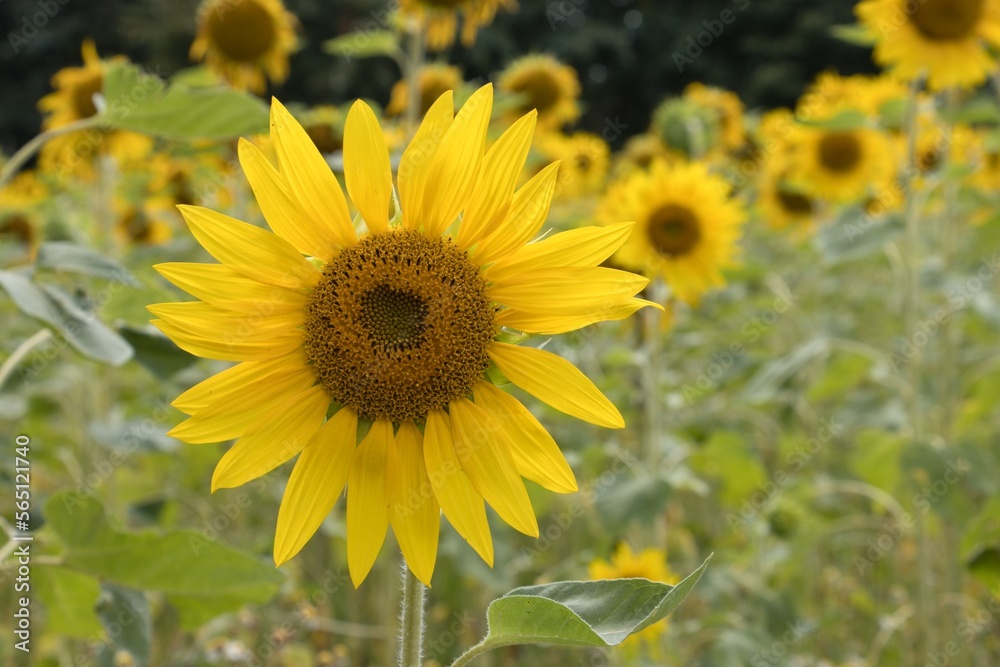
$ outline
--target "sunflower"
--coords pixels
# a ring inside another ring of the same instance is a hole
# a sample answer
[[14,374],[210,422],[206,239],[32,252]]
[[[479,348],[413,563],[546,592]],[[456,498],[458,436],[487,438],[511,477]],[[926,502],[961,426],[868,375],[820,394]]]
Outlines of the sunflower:
[[598,193],[603,185],[608,172],[610,150],[608,144],[599,135],[583,132],[578,132],[568,136],[557,133],[549,132],[540,134],[536,142],[536,148],[548,161],[560,161],[560,165],[557,180],[556,196],[561,199],[569,199],[585,195]]
[[672,165],[656,160],[647,172],[637,172],[612,184],[597,209],[597,217],[603,224],[612,224],[614,220],[635,220],[637,224],[628,239],[614,255],[613,260],[617,265],[642,272],[648,276],[662,276],[678,298],[690,304],[697,303],[701,296],[710,289],[724,284],[721,270],[734,264],[736,245],[745,216],[741,206],[729,197],[731,186],[701,163],[680,163]]
[[280,83],[288,78],[289,56],[295,46],[296,17],[286,10],[282,0],[204,0],[199,8],[197,33],[190,50],[190,58],[203,61],[232,87],[259,93],[265,90],[265,75],[271,82]]
[[162,211],[157,211],[150,207],[141,205],[125,204],[120,202],[116,205],[117,211],[115,222],[115,235],[119,243],[123,245],[157,245],[167,242],[172,236],[171,226],[161,218]]
[[745,142],[746,136],[743,116],[744,110],[743,104],[735,93],[714,87],[706,86],[699,82],[693,82],[686,87],[683,94],[686,99],[710,111],[715,117],[719,125],[719,136],[722,149],[734,151],[742,147]]
[[764,222],[774,229],[795,228],[800,231],[812,229],[814,223],[817,206],[815,201],[806,194],[792,187],[780,171],[764,171],[758,182],[757,198],[756,202]]
[[305,115],[302,124],[308,135],[320,152],[325,155],[341,151],[343,147],[343,141],[344,115],[338,107],[331,105],[322,105],[311,108]]
[[876,62],[889,68],[892,73],[906,80],[912,80],[925,76],[930,90],[974,87],[984,82],[998,64],[989,49],[1000,46],[1000,0],[863,0],[854,9],[862,23],[875,37],[874,58]]
[[950,155],[953,163],[968,165],[970,170],[966,178],[969,184],[987,193],[995,193],[1000,191],[1000,143],[987,131],[958,123],[953,129]]
[[[646,548],[636,554],[627,543],[621,542],[609,561],[597,559],[591,562],[588,569],[590,578],[595,580],[629,578],[641,578],[668,584],[675,584],[681,580],[668,566],[665,551],[653,548]],[[659,640],[668,627],[666,618],[627,638],[622,646],[623,651],[634,651],[641,645],[655,654]]]
[[514,61],[500,75],[498,88],[505,93],[518,96],[522,101],[509,112],[515,116],[525,113],[533,109],[538,111],[538,125],[540,129],[558,129],[578,119],[580,115],[578,100],[580,93],[580,86],[576,70],[549,55],[526,55]]
[[817,198],[837,202],[857,201],[870,194],[871,190],[892,179],[894,170],[894,153],[888,137],[878,130],[862,127],[847,129],[831,129],[807,126],[799,126],[793,139],[793,162],[789,177],[794,186]]
[[857,110],[874,119],[878,119],[885,114],[886,105],[895,102],[903,103],[908,95],[905,84],[899,80],[884,76],[855,75],[843,77],[834,72],[822,72],[800,98],[796,106],[795,115],[801,119],[816,119],[821,116],[830,117],[836,113],[849,110]]
[[[463,81],[461,72],[457,67],[439,63],[433,63],[421,67],[417,75],[419,83],[419,116],[423,117],[438,98],[447,91],[453,91],[459,88]],[[404,79],[394,84],[391,93],[390,101],[386,109],[386,116],[397,116],[406,114],[409,102],[408,82]]]
[[[46,197],[46,188],[39,180],[35,171],[23,171],[18,174],[0,190],[0,263],[19,263],[33,260],[40,242],[39,225],[35,208]],[[8,253],[9,247],[13,252]]]
[[629,138],[620,152],[615,154],[615,164],[612,173],[619,178],[635,171],[646,171],[654,161],[658,159],[666,161],[676,160],[675,155],[670,153],[658,137],[647,132]]
[[516,0],[400,0],[400,7],[405,14],[412,16],[422,23],[426,31],[428,46],[432,51],[442,51],[454,42],[459,13],[463,19],[461,38],[463,45],[468,46],[474,44],[478,31],[492,22],[497,11],[501,8],[512,10],[517,8]]
[[173,404],[190,416],[170,433],[191,444],[239,438],[220,461],[213,476],[212,489],[236,487],[262,475],[299,454],[278,513],[274,557],[278,565],[293,557],[316,531],[346,485],[348,568],[356,586],[367,577],[391,525],[411,570],[429,584],[436,559],[440,511],[486,562],[492,564],[493,548],[483,500],[510,526],[537,537],[538,527],[521,476],[559,493],[577,489],[572,471],[546,430],[519,401],[486,379],[495,371],[548,405],[598,426],[622,428],[621,414],[577,368],[550,351],[508,343],[510,332],[553,335],[600,321],[624,318],[650,303],[633,297],[649,282],[640,276],[597,266],[627,239],[631,223],[571,231],[529,244],[542,228],[555,187],[557,165],[551,165],[515,191],[535,124],[534,112],[520,119],[484,152],[494,92],[489,84],[473,94],[453,119],[452,93],[445,93],[431,108],[401,159],[394,198],[389,156],[375,113],[358,100],[346,119],[344,154],[346,188],[368,231],[357,235],[340,185],[307,134],[276,99],[271,104],[271,132],[278,159],[276,167],[249,142],[240,142],[240,162],[273,233],[205,208],[180,207],[192,233],[221,264],[158,264],[159,273],[202,301],[150,305],[156,326],[195,356],[242,362],[186,391]]
[[[40,164],[43,169],[85,176],[91,174],[91,164],[95,156],[108,154],[123,162],[139,159],[149,152],[153,143],[152,139],[140,134],[119,130],[106,130],[93,128],[59,136],[47,142],[41,151]],[[43,122],[43,130],[50,130],[94,116],[97,112],[94,96],[102,92],[104,80],[105,64],[98,55],[93,40],[84,40],[82,47],[83,67],[64,67],[52,77],[53,92],[40,99],[37,106],[46,116]],[[124,61],[125,57],[117,56],[111,61]]]

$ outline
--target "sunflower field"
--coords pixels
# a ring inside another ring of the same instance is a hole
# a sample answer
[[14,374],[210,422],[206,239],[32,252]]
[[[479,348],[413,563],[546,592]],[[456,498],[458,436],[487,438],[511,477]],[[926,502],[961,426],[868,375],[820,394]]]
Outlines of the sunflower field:
[[0,108],[0,529],[0,664],[78,667],[632,666],[994,667],[1000,655],[1000,0],[867,0],[823,3],[741,0],[684,3],[498,0],[212,0],[79,3],[62,0],[4,0]]

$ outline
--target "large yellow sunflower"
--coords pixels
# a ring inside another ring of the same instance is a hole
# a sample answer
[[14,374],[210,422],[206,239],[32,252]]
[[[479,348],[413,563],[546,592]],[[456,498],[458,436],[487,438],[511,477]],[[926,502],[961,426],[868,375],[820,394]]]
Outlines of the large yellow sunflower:
[[998,64],[989,47],[1000,47],[1000,0],[864,0],[855,7],[855,13],[877,40],[874,51],[874,60],[908,81],[925,75],[929,89],[938,90],[955,87],[971,87],[982,84]]
[[793,141],[792,167],[788,177],[794,185],[814,197],[836,202],[856,201],[865,198],[875,188],[891,180],[894,172],[895,162],[893,147],[887,136],[879,130],[863,127],[848,129],[832,129],[802,126],[796,129]]
[[[417,74],[419,85],[419,114],[422,118],[438,98],[447,91],[453,91],[459,88],[463,81],[461,72],[457,67],[441,63],[432,63],[422,67]],[[386,115],[391,116],[404,115],[408,109],[409,99],[408,81],[402,79],[393,86],[389,103],[386,108]]]
[[550,435],[520,402],[485,379],[490,368],[553,408],[603,427],[622,428],[621,414],[577,368],[551,351],[503,342],[509,331],[553,335],[603,320],[622,319],[649,303],[634,297],[648,282],[643,277],[598,266],[626,240],[632,223],[576,230],[531,243],[543,226],[555,186],[556,164],[514,190],[531,142],[536,114],[526,114],[485,151],[493,94],[489,84],[473,94],[454,118],[451,92],[444,94],[431,108],[400,160],[395,198],[389,156],[373,110],[358,100],[347,115],[343,155],[347,190],[368,230],[358,236],[338,182],[304,130],[276,99],[271,106],[271,134],[279,163],[275,166],[247,140],[239,144],[240,162],[273,233],[205,208],[180,207],[193,235],[221,264],[159,264],[160,273],[201,301],[149,306],[158,328],[194,355],[242,363],[186,391],[173,404],[191,416],[170,433],[192,444],[239,438],[214,470],[212,489],[235,487],[264,474],[299,454],[278,514],[274,556],[279,565],[294,556],[315,532],[347,484],[348,569],[356,586],[368,575],[390,524],[411,570],[429,584],[436,558],[440,512],[489,564],[494,559],[484,500],[510,525],[531,536],[539,531],[521,476],[559,493],[577,489],[573,474]]
[[628,239],[615,254],[613,260],[620,266],[643,272],[647,276],[662,276],[678,298],[693,304],[709,289],[725,284],[720,270],[732,265],[736,254],[736,246],[745,217],[742,207],[730,197],[730,186],[701,163],[681,163],[670,165],[656,160],[647,172],[636,172],[610,186],[597,211],[598,219],[605,224],[624,219],[638,222]]
[[428,46],[432,51],[440,51],[453,44],[460,14],[462,18],[461,42],[466,46],[471,46],[475,41],[478,31],[492,22],[497,11],[501,8],[512,10],[517,8],[517,0],[400,0],[400,7],[404,13],[414,17],[422,23],[426,31]]
[[[125,162],[143,157],[152,148],[153,140],[141,134],[118,130],[103,131],[97,127],[56,137],[44,145],[39,160],[43,169],[64,174],[89,175],[94,158],[100,155],[111,155],[120,161]],[[105,63],[99,56],[92,40],[83,41],[82,56],[85,66],[63,68],[52,77],[54,91],[39,100],[37,108],[46,114],[42,129],[50,130],[94,116],[98,111],[93,97],[103,90]],[[115,56],[111,61],[125,60],[124,56]]]
[[505,93],[520,96],[521,102],[509,112],[515,117],[533,109],[538,111],[538,124],[540,129],[558,129],[576,120],[581,115],[577,100],[580,94],[580,86],[576,70],[549,55],[528,55],[515,60],[501,73],[498,84],[499,89]]
[[[669,568],[665,551],[653,548],[647,548],[637,553],[626,543],[622,541],[616,549],[610,560],[596,559],[589,564],[589,574],[592,579],[644,578],[651,581],[672,584],[678,583],[681,579]],[[659,658],[658,643],[668,626],[665,620],[650,626],[626,639],[621,648],[626,652],[634,652],[639,646],[643,646],[655,656]]]
[[197,33],[190,50],[190,58],[198,60],[205,60],[209,67],[233,87],[260,93],[265,89],[265,74],[269,80],[279,84],[288,78],[289,56],[294,49],[296,17],[286,10],[282,0],[204,0],[199,8]]

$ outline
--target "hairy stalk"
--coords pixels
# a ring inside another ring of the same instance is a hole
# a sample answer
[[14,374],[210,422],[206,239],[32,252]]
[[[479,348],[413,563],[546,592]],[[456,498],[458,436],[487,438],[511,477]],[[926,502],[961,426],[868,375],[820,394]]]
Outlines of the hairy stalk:
[[45,131],[36,136],[23,146],[5,163],[0,171],[0,188],[4,187],[30,158],[41,149],[44,144],[54,138],[77,131],[98,126],[102,119],[99,114]]
[[401,604],[399,661],[399,667],[419,667],[422,663],[422,647],[424,631],[424,601],[425,587],[415,576],[405,562],[402,568],[403,586]]
[[0,366],[0,390],[13,372],[13,371],[20,362],[32,349],[48,340],[53,335],[50,329],[42,329],[21,343],[7,359]]

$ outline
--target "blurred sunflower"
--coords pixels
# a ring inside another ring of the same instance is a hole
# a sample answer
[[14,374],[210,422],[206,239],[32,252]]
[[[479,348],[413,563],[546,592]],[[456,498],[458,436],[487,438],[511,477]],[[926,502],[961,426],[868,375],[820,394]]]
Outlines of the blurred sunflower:
[[[63,135],[50,140],[43,146],[39,160],[43,169],[85,176],[90,173],[94,156],[108,154],[123,162],[139,159],[149,152],[153,144],[152,138],[139,134],[120,130],[103,131],[97,127]],[[93,40],[83,41],[82,49],[83,67],[68,67],[60,70],[51,78],[54,91],[39,100],[38,109],[46,114],[43,124],[43,130],[51,130],[94,116],[98,111],[93,98],[103,90],[105,63],[98,55]],[[124,56],[116,56],[110,61],[125,61]]]
[[745,143],[744,106],[736,93],[718,88],[707,86],[699,82],[692,82],[685,89],[683,94],[685,98],[697,105],[709,110],[716,118],[719,125],[719,136],[722,148],[731,151],[739,149]]
[[400,7],[404,13],[414,17],[424,25],[426,31],[428,46],[432,51],[440,51],[454,43],[459,14],[462,18],[461,42],[466,46],[471,46],[475,41],[478,31],[492,22],[497,11],[502,8],[512,10],[517,8],[516,0],[400,0]]
[[551,130],[558,129],[580,117],[578,102],[580,86],[576,70],[562,63],[551,55],[525,55],[512,62],[499,76],[498,88],[505,93],[518,96],[523,101],[511,110],[510,114],[515,117],[533,109],[538,111],[538,125],[540,129]]
[[289,56],[294,49],[296,40],[295,35],[296,17],[286,10],[282,0],[203,0],[198,10],[197,33],[190,49],[190,57],[195,60],[202,60],[228,84],[238,89],[261,93],[265,88],[265,75],[271,82],[280,83],[287,79],[289,67]]
[[[12,262],[33,261],[40,241],[39,225],[34,208],[45,199],[47,192],[34,171],[23,171],[18,174],[0,190],[0,245],[5,246],[0,254],[0,263]],[[16,251],[12,256],[8,256],[7,247],[13,247]]]
[[658,159],[668,161],[675,159],[658,138],[647,132],[632,137],[627,140],[621,152],[617,153],[613,172],[615,176],[620,177],[637,170],[643,171],[648,169],[653,162]]
[[771,172],[765,172],[759,180],[756,203],[760,210],[761,216],[766,224],[775,229],[795,228],[800,233],[811,230],[815,222],[816,204],[808,195],[792,187],[778,170]]
[[953,163],[968,165],[968,173],[965,178],[969,184],[985,192],[994,193],[1000,191],[1000,144],[994,136],[983,130],[958,123],[953,129],[950,154]]
[[905,80],[913,80],[926,74],[928,86],[932,91],[955,87],[964,88],[977,86],[985,81],[989,73],[998,67],[989,47],[1000,47],[1000,0],[923,0],[915,3],[910,0],[864,0],[855,6],[855,13],[877,40],[874,49],[874,60]]
[[[590,578],[595,580],[627,578],[643,578],[651,581],[669,584],[676,584],[681,580],[668,566],[665,551],[653,548],[646,548],[636,554],[627,543],[623,542],[618,545],[609,562],[603,559],[596,559],[591,562],[588,569]],[[642,645],[654,658],[659,656],[659,639],[667,630],[668,622],[664,619],[627,638],[620,648],[627,653],[636,651]]]
[[795,113],[799,119],[817,119],[821,117],[830,117],[837,112],[856,109],[873,118],[878,118],[884,114],[887,103],[904,101],[908,94],[905,84],[897,79],[882,75],[878,76],[855,75],[843,77],[834,72],[822,72],[797,101]]
[[[439,63],[432,63],[422,67],[418,73],[419,89],[419,116],[423,117],[438,98],[447,91],[457,90],[463,82],[461,72],[458,67]],[[389,104],[386,108],[386,115],[391,116],[405,115],[409,102],[408,82],[404,78],[393,85]]]
[[167,242],[172,236],[171,226],[162,218],[162,211],[158,212],[148,206],[140,204],[131,204],[119,201],[116,205],[115,234],[117,241],[124,246],[147,245],[157,245]]
[[303,116],[302,124],[307,134],[317,148],[322,154],[327,155],[341,151],[343,147],[343,133],[345,118],[343,113],[338,107],[331,105],[321,105],[310,108]]
[[863,127],[851,129],[827,129],[815,127],[801,126],[795,130],[793,163],[789,177],[792,182],[815,198],[838,202],[856,201],[866,197],[872,189],[892,179],[894,170],[894,153],[887,137],[880,131]]
[[473,94],[454,118],[451,92],[444,94],[431,108],[401,159],[397,181],[399,209],[392,215],[393,188],[388,151],[373,111],[360,100],[351,107],[345,126],[344,162],[347,191],[369,230],[358,237],[339,183],[306,133],[277,100],[271,103],[271,132],[279,163],[276,167],[249,142],[240,141],[240,162],[273,233],[201,207],[180,207],[192,233],[221,264],[158,264],[158,272],[201,301],[150,305],[155,324],[185,350],[202,357],[243,362],[186,391],[173,404],[191,416],[170,433],[192,444],[240,438],[222,458],[213,474],[212,489],[240,486],[298,455],[278,516],[273,558],[279,564],[293,557],[315,532],[347,484],[347,557],[352,580],[359,586],[371,569],[391,524],[411,570],[429,584],[436,559],[440,512],[490,565],[494,554],[483,499],[513,528],[537,537],[538,527],[521,476],[559,493],[577,489],[573,474],[551,436],[520,402],[485,379],[490,367],[553,408],[603,427],[622,428],[621,414],[578,369],[554,353],[498,341],[503,330],[548,334],[570,331],[594,322],[622,318],[651,303],[633,297],[649,282],[640,276],[597,266],[627,239],[631,223],[575,230],[532,243],[544,223],[555,186],[556,165],[550,165],[515,192],[515,185],[531,144],[536,114],[526,114],[485,151],[494,90],[488,84]]
[[611,185],[597,210],[597,219],[606,225],[618,220],[635,220],[637,224],[627,240],[613,256],[613,261],[620,266],[643,272],[647,276],[662,276],[678,298],[690,304],[696,304],[705,291],[725,283],[720,270],[732,265],[737,251],[736,245],[745,216],[741,206],[729,198],[731,186],[701,163],[683,163],[671,165],[656,160],[648,172],[637,172]]
[[568,136],[553,132],[541,133],[536,141],[536,147],[547,161],[560,161],[557,183],[556,196],[561,199],[567,199],[599,193],[603,186],[607,175],[610,157],[609,145],[599,135],[583,132],[578,132]]

